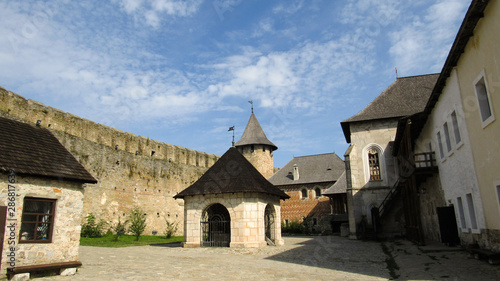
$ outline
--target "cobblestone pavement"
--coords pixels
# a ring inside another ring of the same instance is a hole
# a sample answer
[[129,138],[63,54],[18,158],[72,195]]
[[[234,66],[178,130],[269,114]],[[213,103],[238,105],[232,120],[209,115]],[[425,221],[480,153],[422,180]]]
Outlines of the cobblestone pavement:
[[420,248],[407,241],[401,240],[390,242],[369,242],[355,241],[336,236],[319,236],[315,237],[285,237],[285,247],[268,247],[260,249],[206,248],[185,249],[177,245],[164,245],[118,248],[81,247],[80,256],[83,265],[76,275],[67,277],[57,276],[43,278],[40,280],[63,280],[67,281],[88,280],[235,280],[241,279],[246,280],[385,280],[397,278],[399,280],[500,280],[500,266],[493,266],[484,261],[479,261],[468,257],[467,253],[456,248],[435,248],[431,246]]

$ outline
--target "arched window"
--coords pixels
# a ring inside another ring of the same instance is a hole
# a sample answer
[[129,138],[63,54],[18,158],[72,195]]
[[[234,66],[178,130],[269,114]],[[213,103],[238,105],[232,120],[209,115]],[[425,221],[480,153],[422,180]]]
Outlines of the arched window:
[[306,189],[302,189],[301,192],[301,199],[303,199],[303,200],[307,198],[308,196],[308,191]]
[[315,197],[318,198],[322,196],[321,191],[321,189],[319,188],[315,188]]
[[382,180],[381,175],[380,163],[379,154],[378,150],[377,150],[373,148],[368,150],[369,174],[370,172],[370,181],[373,181]]

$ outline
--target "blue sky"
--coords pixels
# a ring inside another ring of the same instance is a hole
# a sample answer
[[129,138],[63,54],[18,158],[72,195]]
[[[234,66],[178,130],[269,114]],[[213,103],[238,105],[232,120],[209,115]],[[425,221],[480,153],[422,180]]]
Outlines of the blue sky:
[[357,0],[345,1],[321,0],[302,1],[282,0],[131,0],[83,1],[0,1],[0,86],[23,96],[106,125],[168,143],[221,155],[231,146],[232,135],[228,128],[235,125],[236,142],[240,137],[251,114],[249,100],[254,101],[255,113],[268,138],[280,148],[274,154],[275,166],[282,167],[294,156],[336,152],[341,158],[347,147],[339,122],[357,113],[396,79],[395,66],[400,77],[440,72],[440,71],[471,0],[440,0],[394,1]]

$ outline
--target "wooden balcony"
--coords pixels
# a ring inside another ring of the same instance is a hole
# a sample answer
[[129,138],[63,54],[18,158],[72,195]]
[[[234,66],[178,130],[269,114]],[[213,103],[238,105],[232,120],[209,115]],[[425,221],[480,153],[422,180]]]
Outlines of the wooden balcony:
[[404,178],[408,178],[412,175],[421,176],[421,175],[425,177],[430,176],[438,172],[438,168],[434,152],[426,152],[420,153],[413,154],[413,157],[403,158],[399,156],[399,165],[400,177]]

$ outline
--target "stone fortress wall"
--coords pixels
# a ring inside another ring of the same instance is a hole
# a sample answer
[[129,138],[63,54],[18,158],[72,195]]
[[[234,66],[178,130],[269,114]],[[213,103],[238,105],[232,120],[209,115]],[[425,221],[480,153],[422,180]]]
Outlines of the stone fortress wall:
[[41,126],[48,128],[84,167],[98,180],[98,184],[87,184],[85,188],[84,205],[84,215],[91,213],[108,222],[115,223],[120,216],[122,222],[126,219],[131,208],[138,205],[145,212],[148,225],[144,234],[151,234],[153,230],[163,235],[166,225],[165,220],[178,222],[178,234],[182,236],[183,224],[183,200],[174,200],[173,196],[196,181],[202,174],[218,160],[219,156],[161,142],[115,129],[62,111],[25,98],[0,87],[0,116],[11,118],[34,124],[41,119]]

